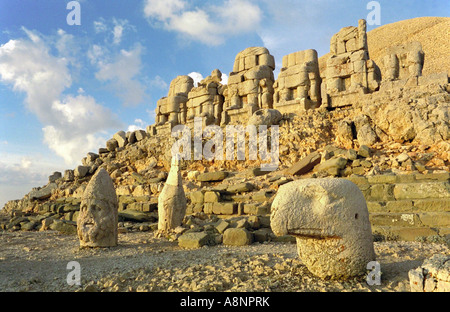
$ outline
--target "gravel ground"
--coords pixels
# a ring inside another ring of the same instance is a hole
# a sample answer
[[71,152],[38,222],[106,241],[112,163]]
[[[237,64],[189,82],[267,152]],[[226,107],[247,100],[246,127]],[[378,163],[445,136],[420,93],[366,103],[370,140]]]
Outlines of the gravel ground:
[[[250,291],[269,292],[318,291],[341,292],[379,291],[398,292],[409,291],[408,271],[421,265],[424,259],[436,253],[450,253],[446,245],[412,242],[375,242],[375,249],[382,273],[381,285],[369,286],[364,277],[344,282],[324,281],[312,275],[297,257],[295,243],[258,243],[245,247],[232,247],[220,245],[192,250],[183,250],[175,243],[163,238],[155,238],[151,232],[144,233],[140,232],[119,234],[119,246],[114,248],[98,249],[79,249],[78,237],[63,235],[50,230],[44,232],[0,232],[0,291],[16,292],[21,291],[42,291],[46,292],[71,291],[201,291]],[[73,267],[66,268],[70,261],[77,261],[81,268],[81,285],[67,285],[67,275],[73,271]]]

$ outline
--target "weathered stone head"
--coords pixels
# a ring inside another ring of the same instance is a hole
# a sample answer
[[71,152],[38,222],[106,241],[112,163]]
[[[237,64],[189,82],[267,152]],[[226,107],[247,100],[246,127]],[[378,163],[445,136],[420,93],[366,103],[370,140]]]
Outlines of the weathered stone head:
[[182,179],[179,167],[180,163],[180,158],[178,154],[172,158],[171,167],[165,185],[158,198],[158,233],[164,233],[170,231],[181,225],[186,212],[187,203],[185,193],[183,188]]
[[99,169],[96,174],[92,177],[83,194],[79,215],[77,221],[77,231],[80,242],[80,247],[109,247],[116,246],[118,242],[118,202],[113,182],[105,169]]
[[363,195],[356,185],[346,179],[305,179],[292,182],[281,186],[272,204],[271,225],[273,232],[277,235],[292,235],[296,237],[299,256],[310,271],[321,278],[346,279],[364,274],[368,263],[375,259],[372,234],[368,211]]

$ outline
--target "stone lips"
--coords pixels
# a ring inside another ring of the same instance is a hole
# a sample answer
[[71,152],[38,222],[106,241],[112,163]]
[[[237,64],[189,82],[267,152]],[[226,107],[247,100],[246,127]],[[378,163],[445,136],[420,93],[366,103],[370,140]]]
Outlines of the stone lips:
[[276,235],[292,235],[296,237],[299,256],[312,273],[322,278],[345,279],[364,274],[366,270],[366,264],[375,259],[369,215],[364,197],[356,185],[349,181],[338,179],[306,179],[288,183],[281,186],[272,204],[271,227]]

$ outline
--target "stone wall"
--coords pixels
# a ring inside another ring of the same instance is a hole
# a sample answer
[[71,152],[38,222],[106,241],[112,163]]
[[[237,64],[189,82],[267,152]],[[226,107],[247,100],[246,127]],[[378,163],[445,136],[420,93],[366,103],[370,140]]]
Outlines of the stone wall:
[[443,173],[391,175],[361,176],[354,176],[346,178],[358,185],[366,198],[374,233],[386,239],[405,240],[417,240],[429,238],[443,238],[450,235],[450,172]]

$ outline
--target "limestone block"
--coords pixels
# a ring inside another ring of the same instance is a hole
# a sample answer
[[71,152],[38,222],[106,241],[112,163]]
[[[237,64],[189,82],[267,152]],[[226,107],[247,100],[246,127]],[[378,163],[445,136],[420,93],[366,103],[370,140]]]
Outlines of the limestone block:
[[256,80],[246,80],[239,85],[239,95],[242,96],[243,96],[254,93],[257,94],[259,90],[259,82]]
[[197,181],[206,182],[215,182],[224,180],[228,175],[228,172],[224,171],[216,171],[212,172],[202,173],[197,176]]
[[127,141],[126,133],[124,131],[120,131],[113,135],[113,138],[118,142],[118,146],[121,147],[123,147],[128,144],[128,139]]
[[273,55],[267,54],[262,54],[258,56],[259,64],[260,65],[264,66],[263,65],[267,66],[273,70],[275,70],[275,60]]
[[423,183],[400,183],[395,185],[394,190],[394,195],[396,199],[429,199],[436,198],[434,199],[443,198],[450,198],[450,182],[425,182]]
[[281,186],[272,204],[271,227],[276,236],[291,235],[296,237],[299,256],[303,262],[312,273],[322,278],[341,279],[347,279],[366,274],[366,265],[375,259],[371,227],[369,220],[369,215],[364,197],[356,185],[346,179],[304,179],[288,183]]
[[434,254],[431,258],[425,259],[421,266],[408,272],[411,290],[413,292],[450,292],[450,256],[447,254]]
[[90,167],[86,166],[77,166],[77,167],[74,171],[74,173],[75,177],[82,178],[86,176],[89,171]]
[[249,245],[253,242],[253,238],[251,233],[247,230],[244,228],[229,228],[225,230],[223,237],[223,243],[224,245],[235,246],[242,246]]
[[190,249],[194,249],[199,248],[205,245],[209,245],[211,243],[211,239],[210,235],[204,232],[192,232],[188,233],[185,233],[178,238],[178,245],[183,248]]
[[258,65],[257,60],[258,62],[258,57],[255,55],[248,55],[250,56],[246,56],[245,59],[244,70],[248,70],[253,68],[257,66]]
[[248,71],[244,74],[244,79],[247,80],[262,79],[266,78],[272,80],[273,82],[274,78],[273,71],[271,67],[264,65],[260,65],[262,66],[258,66],[252,67],[252,69]]
[[230,74],[228,81],[228,85],[238,84],[244,81],[244,75],[240,74]]
[[321,155],[317,152],[313,152],[292,166],[288,169],[286,171],[287,174],[296,175],[302,175],[311,171],[314,167],[315,166],[320,163],[321,157]]
[[49,198],[51,195],[53,190],[57,189],[57,184],[55,183],[49,183],[49,184],[42,188],[35,190],[31,191],[29,194],[30,199],[35,200],[33,199],[41,200]]

